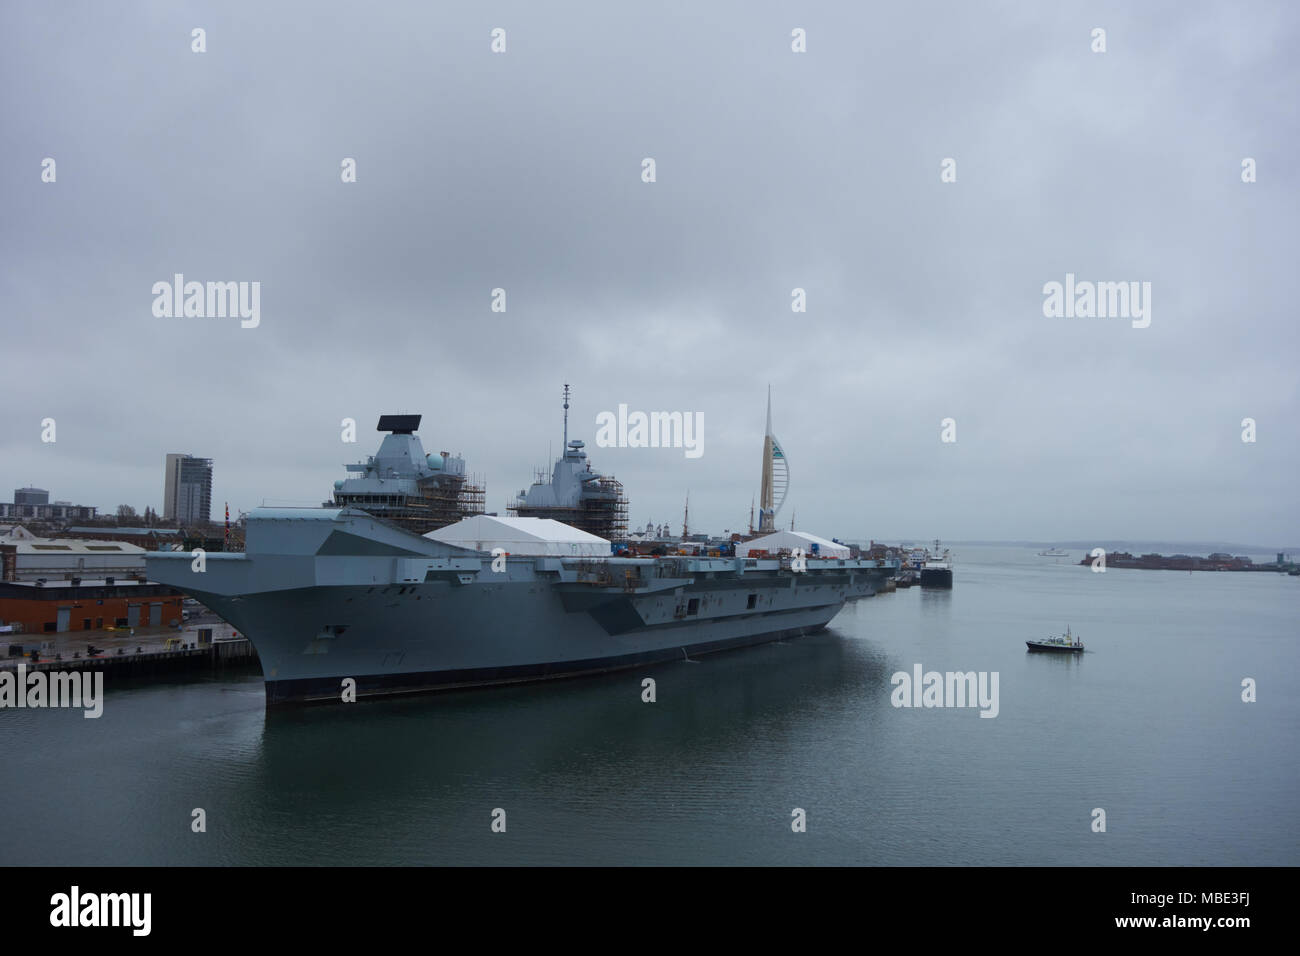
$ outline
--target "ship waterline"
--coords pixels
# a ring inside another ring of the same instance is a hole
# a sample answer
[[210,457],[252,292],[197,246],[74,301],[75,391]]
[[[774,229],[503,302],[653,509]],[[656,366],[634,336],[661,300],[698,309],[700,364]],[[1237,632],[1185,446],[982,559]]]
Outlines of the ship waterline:
[[823,629],[849,600],[872,595],[896,570],[896,564],[865,559],[637,558],[596,557],[589,554],[510,555],[459,547],[403,531],[354,509],[260,509],[249,515],[246,554],[209,554],[204,571],[194,571],[188,554],[151,553],[147,559],[151,577],[196,596],[251,639],[263,663],[268,704],[342,701],[345,679],[353,679],[357,698],[581,675],[672,660],[811,633]]

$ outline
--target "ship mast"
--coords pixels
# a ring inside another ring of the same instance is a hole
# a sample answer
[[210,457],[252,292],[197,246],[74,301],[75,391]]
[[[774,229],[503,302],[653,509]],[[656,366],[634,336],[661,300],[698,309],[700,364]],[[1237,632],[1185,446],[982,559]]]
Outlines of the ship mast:
[[564,430],[563,428],[564,443],[562,447],[562,455],[567,454],[568,447],[567,432],[567,423],[569,407],[570,385],[566,383],[563,387],[564,389],[564,401],[563,405],[564,413]]

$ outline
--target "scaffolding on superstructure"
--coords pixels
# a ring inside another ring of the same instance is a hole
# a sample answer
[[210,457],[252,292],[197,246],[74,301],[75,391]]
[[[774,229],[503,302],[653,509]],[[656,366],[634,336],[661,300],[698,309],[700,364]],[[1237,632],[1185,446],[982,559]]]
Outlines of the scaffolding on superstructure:
[[509,514],[520,517],[549,518],[612,541],[626,540],[628,529],[628,504],[621,482],[611,476],[602,476],[589,484],[577,506],[526,505],[521,498],[507,505]]
[[396,494],[380,495],[367,493],[349,494],[335,492],[334,505],[340,507],[356,507],[406,530],[422,535],[469,517],[485,513],[486,485],[481,476],[445,474],[418,480],[416,494]]

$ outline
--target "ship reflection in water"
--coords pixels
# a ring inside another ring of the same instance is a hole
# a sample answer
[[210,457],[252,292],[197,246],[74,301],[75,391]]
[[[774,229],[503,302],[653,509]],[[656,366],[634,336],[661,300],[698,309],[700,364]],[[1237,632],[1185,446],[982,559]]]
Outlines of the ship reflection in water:
[[[849,706],[875,712],[877,721],[889,720],[889,700],[873,690],[888,683],[887,660],[853,645],[832,629],[819,635],[640,670],[562,682],[369,701],[349,706],[268,710],[256,765],[242,779],[242,800],[256,807],[271,795],[300,794],[296,810],[260,836],[262,853],[280,860],[315,862],[303,849],[319,845],[322,814],[351,863],[556,863],[681,862],[686,839],[693,859],[712,845],[719,859],[763,861],[767,842],[789,831],[782,817],[815,794],[793,788],[774,803],[772,788],[789,788],[793,779],[786,752],[791,745],[817,748],[809,711]],[[797,850],[808,863],[829,850],[835,836],[827,831]],[[491,831],[492,812],[505,810],[506,834]],[[742,768],[755,760],[768,769],[756,777]],[[655,680],[655,702],[646,702],[645,678]],[[872,741],[855,742],[869,753]],[[276,810],[262,805],[256,816]]]

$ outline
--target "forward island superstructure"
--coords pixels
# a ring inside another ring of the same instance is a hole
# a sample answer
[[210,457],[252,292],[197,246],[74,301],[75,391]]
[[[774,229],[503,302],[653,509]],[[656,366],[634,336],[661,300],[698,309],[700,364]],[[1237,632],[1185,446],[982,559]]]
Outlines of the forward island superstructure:
[[344,466],[354,477],[334,481],[333,500],[326,506],[354,507],[419,534],[445,526],[469,516],[484,513],[485,494],[481,484],[468,479],[464,458],[445,452],[427,455],[417,434],[422,416],[418,414],[381,415],[376,430],[387,433],[377,453],[363,462]]

